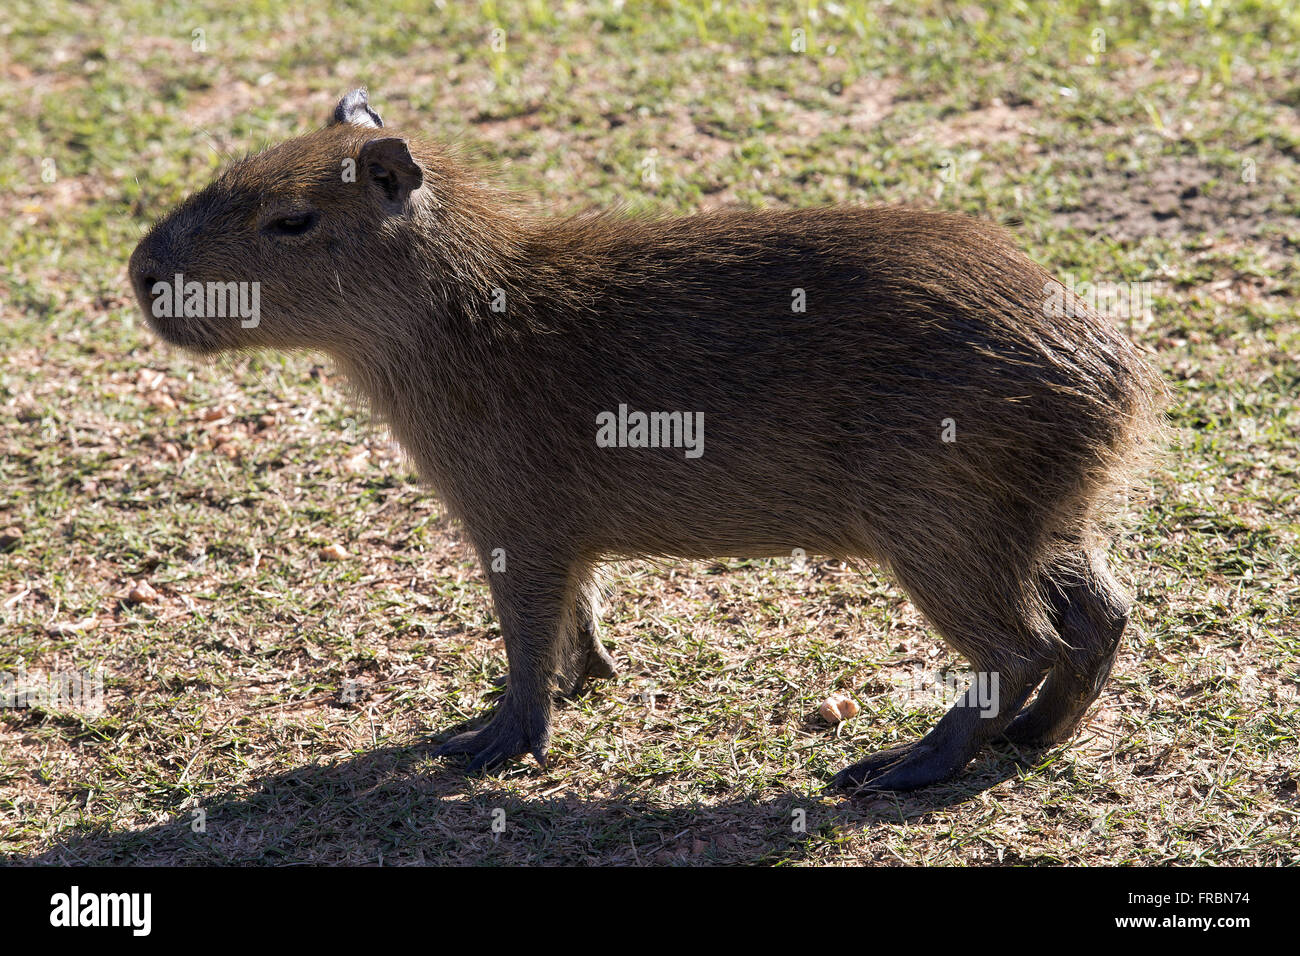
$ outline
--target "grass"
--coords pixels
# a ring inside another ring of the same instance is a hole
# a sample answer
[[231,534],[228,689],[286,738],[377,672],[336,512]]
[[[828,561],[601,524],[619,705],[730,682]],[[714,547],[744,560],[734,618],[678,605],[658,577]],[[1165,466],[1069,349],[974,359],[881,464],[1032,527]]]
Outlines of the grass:
[[[1296,251],[1300,244],[1300,17],[1287,0],[1236,3],[686,4],[404,3],[288,11],[273,5],[18,2],[0,20],[0,92],[6,105],[0,177],[0,527],[0,673],[104,669],[106,708],[98,716],[47,706],[0,710],[0,857],[11,862],[125,863],[1294,864],[1300,861],[1297,729],[1300,691],[1300,386]],[[1126,507],[1114,555],[1139,604],[1114,675],[1074,744],[1030,760],[988,753],[949,787],[858,802],[821,792],[831,773],[867,752],[923,733],[943,710],[940,701],[897,692],[915,669],[960,666],[886,577],[823,562],[741,561],[619,568],[605,633],[623,673],[559,709],[549,771],[526,762],[477,778],[430,758],[429,737],[482,713],[505,666],[486,590],[457,527],[318,357],[259,355],[204,365],[161,347],[142,326],[125,282],[124,262],[147,223],[208,179],[224,160],[321,124],[341,92],[364,83],[387,123],[467,144],[493,175],[559,213],[597,205],[684,212],[717,206],[912,201],[1010,222],[1035,259],[1086,281],[1156,283],[1153,315],[1127,324],[1174,388],[1173,443],[1151,476],[1150,494]],[[833,730],[816,709],[833,690],[854,694],[863,713]],[[158,592],[154,603],[129,598],[140,580]]]

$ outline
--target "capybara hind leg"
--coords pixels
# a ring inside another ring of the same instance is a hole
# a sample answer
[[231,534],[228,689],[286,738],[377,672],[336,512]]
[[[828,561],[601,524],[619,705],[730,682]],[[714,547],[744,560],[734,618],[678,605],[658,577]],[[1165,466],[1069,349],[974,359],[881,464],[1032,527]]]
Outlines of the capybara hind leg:
[[469,770],[485,769],[516,756],[532,753],[543,767],[551,733],[552,690],[562,648],[561,630],[572,625],[572,591],[564,572],[542,572],[512,566],[509,571],[489,573],[489,581],[505,644],[509,668],[506,692],[489,722],[481,729],[460,734],[440,746],[434,756],[469,755]]
[[902,791],[911,790],[942,782],[954,776],[993,738],[1005,729],[1041,678],[1041,673],[1032,669],[1016,669],[979,673],[967,692],[925,737],[918,741],[879,752],[841,771],[832,781],[832,786],[841,788]]
[[1128,618],[1130,601],[1105,567],[1104,558],[1097,552],[1082,572],[1068,573],[1051,582],[1054,622],[1065,646],[1035,699],[1007,728],[1006,737],[1014,743],[1029,746],[1059,743],[1072,736],[1110,674]]

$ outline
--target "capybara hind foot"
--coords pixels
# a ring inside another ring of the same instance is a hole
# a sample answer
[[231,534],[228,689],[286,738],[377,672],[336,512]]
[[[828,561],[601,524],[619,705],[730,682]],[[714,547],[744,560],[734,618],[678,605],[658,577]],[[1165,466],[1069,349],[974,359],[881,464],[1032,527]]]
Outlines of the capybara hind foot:
[[1020,673],[1009,671],[998,672],[998,682],[993,682],[990,674],[980,673],[966,693],[925,737],[913,743],[896,746],[872,755],[842,771],[833,778],[830,786],[848,790],[909,791],[943,782],[953,777],[1010,723],[1041,678],[1041,671],[1030,670]]
[[901,791],[912,790],[943,782],[954,777],[971,758],[949,748],[934,745],[928,737],[919,741],[889,748],[872,755],[839,772],[831,781],[830,787],[851,791],[862,789]]
[[1128,618],[1129,599],[1106,569],[1104,558],[1098,551],[1086,557],[1083,569],[1062,568],[1052,593],[1053,621],[1066,648],[1048,675],[1035,700],[1019,714],[1006,730],[1005,737],[1014,744],[1030,747],[1062,743],[1073,735],[1110,674]]
[[549,714],[535,714],[529,719],[521,720],[507,695],[487,725],[478,730],[461,733],[442,744],[434,753],[435,757],[466,755],[470,757],[466,770],[470,772],[488,769],[511,759],[531,753],[543,769],[547,767],[545,755],[550,741]]
[[1003,735],[1012,743],[1024,747],[1044,747],[1065,742],[1073,736],[1110,672],[1114,659],[1112,654],[1089,676],[1077,674],[1064,662],[1049,674],[1035,700],[1012,721]]
[[829,787],[852,791],[861,788],[903,790],[912,789],[939,782],[947,777],[933,763],[934,754],[921,752],[920,740],[912,743],[895,746],[876,753],[842,770],[832,778]]

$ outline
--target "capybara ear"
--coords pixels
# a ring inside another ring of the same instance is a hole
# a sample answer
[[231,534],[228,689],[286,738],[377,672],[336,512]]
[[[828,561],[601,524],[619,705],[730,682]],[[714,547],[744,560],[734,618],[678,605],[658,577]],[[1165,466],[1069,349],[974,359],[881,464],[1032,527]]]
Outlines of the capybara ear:
[[406,140],[394,137],[369,140],[361,149],[358,164],[366,181],[376,187],[380,193],[381,202],[387,211],[394,213],[403,211],[410,196],[423,183],[423,171],[411,154]]
[[336,105],[330,125],[346,123],[369,128],[382,128],[383,124],[379,114],[369,106],[366,88],[359,88],[346,94]]

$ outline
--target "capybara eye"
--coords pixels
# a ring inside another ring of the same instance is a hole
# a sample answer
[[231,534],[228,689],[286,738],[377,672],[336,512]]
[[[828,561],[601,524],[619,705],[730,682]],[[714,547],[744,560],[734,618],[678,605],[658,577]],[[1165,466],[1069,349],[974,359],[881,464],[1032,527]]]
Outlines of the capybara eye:
[[265,232],[273,236],[301,236],[312,230],[317,223],[319,216],[315,211],[308,211],[275,218],[264,227]]

